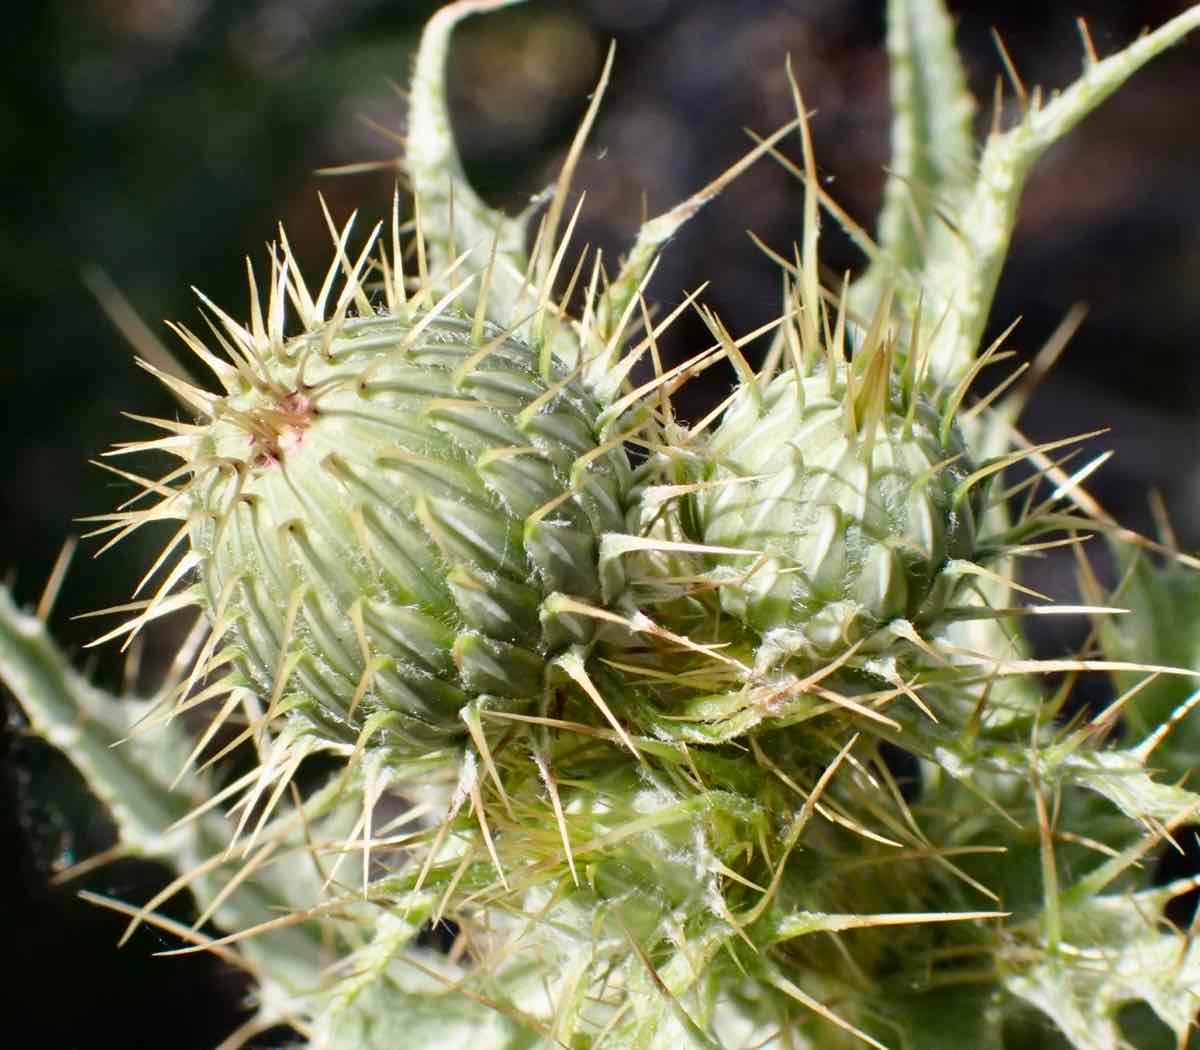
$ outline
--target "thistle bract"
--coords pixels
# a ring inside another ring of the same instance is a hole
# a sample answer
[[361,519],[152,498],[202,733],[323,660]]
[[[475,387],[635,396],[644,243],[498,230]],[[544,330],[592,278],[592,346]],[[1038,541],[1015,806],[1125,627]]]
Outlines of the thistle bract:
[[597,453],[596,405],[556,362],[542,365],[526,343],[482,325],[472,338],[472,319],[446,314],[404,318],[385,314],[357,318],[285,342],[235,378],[230,395],[213,403],[210,423],[198,431],[191,456],[191,544],[199,560],[205,603],[219,630],[227,631],[252,689],[351,736],[374,709],[396,713],[399,737],[415,741],[461,726],[459,709],[482,696],[509,703],[540,695],[551,640],[540,619],[542,599],[555,591],[591,598],[599,593],[595,553],[599,533],[622,528],[629,467],[620,448]]

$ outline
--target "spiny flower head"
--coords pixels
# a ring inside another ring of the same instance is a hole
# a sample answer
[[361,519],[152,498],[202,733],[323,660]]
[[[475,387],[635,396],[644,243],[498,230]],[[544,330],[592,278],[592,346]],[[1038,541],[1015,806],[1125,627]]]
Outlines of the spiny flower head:
[[[321,333],[291,345],[272,365],[291,393],[268,409],[259,391],[245,397],[259,404],[220,412],[196,452],[193,547],[200,555],[207,604],[232,623],[258,692],[297,688],[329,718],[345,720],[369,693],[363,717],[373,709],[396,712],[404,735],[430,726],[459,727],[458,711],[473,698],[529,700],[540,695],[551,637],[539,619],[543,597],[556,591],[598,600],[597,536],[623,526],[630,470],[621,448],[600,449],[595,427],[598,407],[558,363],[543,376],[530,346],[487,325],[473,341],[469,319],[448,315],[410,320],[386,314],[347,321],[336,334]],[[241,433],[243,419],[257,412],[272,423],[272,437]],[[221,448],[240,444],[249,455],[239,462]],[[295,682],[280,686],[286,665],[294,665]]]
[[[908,351],[902,375],[897,375],[895,337],[883,330],[882,311],[850,361],[846,361],[843,323],[828,347],[800,348],[793,366],[763,385],[759,377],[742,384],[702,452],[705,462],[700,486],[689,499],[688,517],[702,543],[744,552],[734,555],[711,555],[710,577],[720,585],[721,607],[758,634],[767,648],[780,654],[832,655],[866,639],[892,620],[934,620],[949,591],[939,580],[950,560],[974,556],[980,490],[966,488],[972,465],[958,429],[922,388],[919,352]],[[795,324],[789,342],[799,347],[807,326]]]
[[[297,710],[333,737],[352,744],[370,719],[393,747],[424,749],[464,729],[459,713],[469,702],[527,703],[541,695],[551,651],[589,633],[589,621],[569,629],[543,609],[543,599],[560,591],[584,601],[601,600],[597,549],[601,533],[623,529],[632,471],[619,442],[606,445],[598,432],[599,405],[562,362],[488,320],[482,309],[469,317],[454,305],[471,280],[442,275],[450,289],[435,302],[432,279],[406,289],[401,256],[375,260],[384,281],[384,301],[373,306],[361,279],[370,244],[354,266],[337,264],[314,297],[287,252],[275,259],[266,323],[254,293],[248,328],[219,311],[215,332],[231,363],[219,361],[189,330],[178,329],[194,351],[213,367],[225,389],[218,397],[172,381],[202,413],[169,447],[184,460],[159,508],[184,520],[189,551],[179,564],[199,572],[193,592],[212,618],[212,636],[196,668],[202,674],[232,662],[236,685],[270,701],[266,717]],[[292,337],[283,333],[286,299],[297,305],[304,329]],[[345,287],[336,304],[326,304],[334,273],[344,269]],[[136,511],[116,523],[137,523]]]

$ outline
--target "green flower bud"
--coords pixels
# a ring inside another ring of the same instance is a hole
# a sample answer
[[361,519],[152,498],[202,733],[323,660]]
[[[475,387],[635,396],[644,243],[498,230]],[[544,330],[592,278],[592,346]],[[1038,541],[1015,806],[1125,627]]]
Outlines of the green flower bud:
[[266,381],[219,402],[194,455],[192,546],[200,555],[206,602],[231,620],[244,672],[269,696],[282,667],[295,660],[289,689],[296,690],[326,718],[341,722],[379,707],[399,712],[413,728],[459,726],[458,709],[481,694],[518,701],[540,695],[548,641],[539,618],[543,597],[555,592],[599,598],[596,552],[599,533],[622,528],[630,469],[620,448],[591,459],[579,478],[574,466],[597,447],[595,403],[557,368],[543,378],[535,354],[519,340],[485,332],[495,343],[481,357],[468,320],[440,316],[421,331],[411,322],[385,316],[346,321],[336,333],[302,337],[265,362]]
[[763,389],[744,383],[704,450],[706,485],[691,496],[691,516],[705,545],[757,552],[713,556],[712,577],[720,584],[721,607],[759,636],[771,651],[825,656],[865,639],[891,620],[925,621],[935,618],[948,593],[938,582],[948,560],[972,556],[979,505],[959,489],[970,469],[962,437],[925,398],[888,374],[886,353],[879,352],[874,367],[824,359],[805,375],[789,369]]
[[[154,516],[183,517],[191,551],[134,627],[164,603],[185,569],[196,566],[200,582],[186,595],[206,609],[214,636],[195,674],[232,661],[244,686],[269,704],[268,718],[299,709],[330,738],[352,743],[373,713],[390,729],[388,747],[426,749],[465,729],[459,711],[477,699],[508,706],[541,697],[554,651],[588,630],[589,622],[565,624],[544,609],[544,598],[558,593],[599,601],[598,544],[602,532],[623,530],[632,471],[620,444],[601,447],[596,401],[560,361],[490,322],[453,312],[450,292],[434,307],[432,290],[406,299],[393,287],[388,310],[375,310],[350,275],[350,288],[328,320],[285,263],[277,268],[267,333],[255,300],[253,324],[244,328],[221,313],[221,339],[234,366],[222,363],[184,329],[185,340],[214,368],[226,390],[221,397],[169,380],[203,415],[168,442],[185,464],[166,480],[187,479],[176,487],[152,485],[164,498]],[[302,305],[303,334],[283,336],[283,295]],[[351,295],[357,296],[359,317],[346,316]]]

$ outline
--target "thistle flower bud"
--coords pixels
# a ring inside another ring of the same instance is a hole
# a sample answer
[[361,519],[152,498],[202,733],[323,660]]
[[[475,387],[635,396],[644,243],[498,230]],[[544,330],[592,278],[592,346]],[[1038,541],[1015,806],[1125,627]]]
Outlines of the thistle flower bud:
[[[232,661],[248,691],[271,702],[267,717],[298,708],[332,738],[352,743],[373,712],[390,728],[389,746],[426,748],[463,729],[459,710],[477,698],[508,705],[541,696],[551,651],[565,638],[553,616],[543,616],[543,599],[559,592],[589,600],[600,597],[596,550],[601,532],[622,530],[631,470],[620,444],[602,448],[596,429],[599,407],[562,363],[488,321],[461,315],[428,292],[405,299],[397,288],[389,309],[374,310],[351,273],[341,304],[327,320],[285,259],[276,269],[269,316],[282,318],[284,294],[306,304],[303,333],[284,338],[280,319],[266,332],[255,300],[248,329],[221,314],[223,342],[234,366],[221,363],[184,329],[185,340],[214,367],[226,390],[220,398],[172,381],[201,411],[202,419],[169,443],[185,463],[173,476],[188,480],[165,493],[161,516],[185,517],[190,550],[180,571],[197,566],[199,581],[188,596],[206,609],[214,637],[195,673]],[[360,316],[347,316],[347,303],[358,296]]]
[[529,346],[501,336],[481,361],[467,321],[439,317],[419,333],[415,325],[386,317],[347,322],[325,348],[311,336],[270,362],[270,388],[253,389],[222,404],[195,451],[197,520],[192,534],[210,607],[217,609],[228,591],[244,668],[267,694],[282,667],[297,653],[294,685],[328,717],[344,720],[369,690],[374,702],[428,726],[457,725],[459,708],[473,697],[530,698],[541,692],[547,640],[538,616],[543,597],[553,592],[598,597],[595,549],[599,532],[621,528],[629,468],[620,449],[596,457],[579,480],[573,466],[596,447],[594,404],[558,370],[543,379]]
[[721,608],[751,629],[772,652],[825,656],[865,640],[889,621],[927,622],[936,618],[950,591],[938,582],[948,561],[973,557],[980,506],[977,491],[963,484],[971,469],[961,434],[912,380],[913,372],[893,376],[894,346],[876,333],[848,363],[839,352],[779,374],[763,389],[757,382],[743,383],[705,449],[705,483],[692,496],[691,514],[704,544],[742,552],[714,557],[711,578],[720,584]]

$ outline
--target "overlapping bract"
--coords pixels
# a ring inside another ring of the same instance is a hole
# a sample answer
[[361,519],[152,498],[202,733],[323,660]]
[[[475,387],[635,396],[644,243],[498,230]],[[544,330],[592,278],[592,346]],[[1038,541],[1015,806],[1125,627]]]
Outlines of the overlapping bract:
[[417,313],[409,320],[382,313],[298,337],[263,362],[264,381],[213,406],[213,421],[196,441],[191,461],[192,544],[209,613],[225,624],[253,689],[289,709],[302,709],[327,732],[353,744],[366,717],[387,712],[387,743],[427,749],[464,730],[458,713],[471,702],[530,703],[542,695],[549,655],[564,639],[542,615],[544,597],[559,592],[598,601],[597,551],[600,534],[623,529],[631,471],[621,447],[600,449],[594,401],[556,361],[545,378],[529,345],[487,324],[473,340],[471,318]]
[[[713,546],[759,551],[758,555],[714,556],[713,579],[738,581],[721,589],[722,607],[755,631],[776,653],[832,657],[897,619],[934,629],[953,587],[939,579],[953,559],[974,559],[981,499],[964,485],[972,467],[960,435],[918,391],[906,397],[886,372],[823,362],[810,375],[782,372],[763,390],[742,389],[704,448],[707,486],[693,496],[690,511],[700,541]],[[886,353],[880,350],[877,362],[886,366]]]

